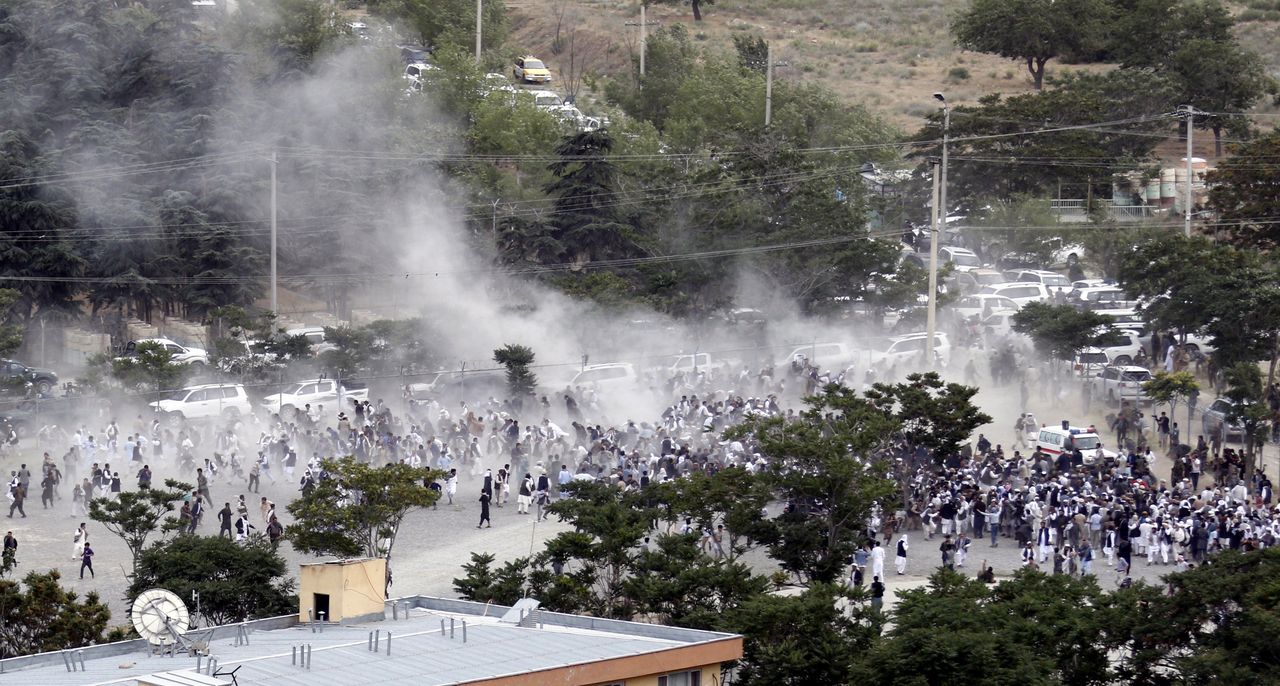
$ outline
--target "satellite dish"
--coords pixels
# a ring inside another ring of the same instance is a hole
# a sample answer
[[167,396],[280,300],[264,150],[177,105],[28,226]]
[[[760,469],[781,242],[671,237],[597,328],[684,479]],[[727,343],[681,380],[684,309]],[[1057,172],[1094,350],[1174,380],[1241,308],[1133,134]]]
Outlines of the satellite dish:
[[135,600],[130,611],[130,619],[138,634],[152,645],[161,646],[182,644],[181,634],[188,629],[190,618],[188,609],[182,600],[175,593],[162,589],[151,589],[141,593]]

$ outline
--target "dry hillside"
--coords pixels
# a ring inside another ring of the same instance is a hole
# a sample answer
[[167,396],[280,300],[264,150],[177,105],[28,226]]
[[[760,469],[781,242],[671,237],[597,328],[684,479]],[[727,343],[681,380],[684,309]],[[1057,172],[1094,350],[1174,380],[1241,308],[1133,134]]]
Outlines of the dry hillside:
[[[967,4],[965,0],[719,0],[703,8],[704,21],[694,22],[688,4],[650,6],[647,19],[664,24],[683,23],[693,37],[711,47],[732,51],[732,35],[740,31],[762,34],[775,45],[776,58],[790,65],[777,71],[777,78],[819,80],[851,101],[860,102],[906,131],[919,127],[921,115],[933,108],[932,92],[944,91],[953,102],[966,103],[991,92],[1012,93],[1031,90],[1030,78],[1020,63],[956,49],[948,32],[949,17]],[[570,40],[574,46],[575,62],[585,62],[586,70],[606,74],[623,70],[637,43],[639,15],[639,2],[630,0],[509,0],[512,31],[510,43],[547,59],[557,71],[567,67]],[[1239,29],[1244,42],[1265,54],[1275,69],[1279,65],[1280,0],[1252,0],[1232,5],[1246,19]],[[1077,68],[1050,62],[1049,73]]]

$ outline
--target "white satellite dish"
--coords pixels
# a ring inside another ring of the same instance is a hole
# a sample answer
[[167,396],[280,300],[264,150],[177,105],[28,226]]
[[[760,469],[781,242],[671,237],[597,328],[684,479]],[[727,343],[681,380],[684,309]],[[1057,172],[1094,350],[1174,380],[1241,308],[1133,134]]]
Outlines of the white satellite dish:
[[130,611],[130,619],[139,635],[153,645],[160,646],[182,644],[181,634],[189,628],[190,614],[185,604],[175,593],[162,589],[151,589],[141,593],[135,600]]

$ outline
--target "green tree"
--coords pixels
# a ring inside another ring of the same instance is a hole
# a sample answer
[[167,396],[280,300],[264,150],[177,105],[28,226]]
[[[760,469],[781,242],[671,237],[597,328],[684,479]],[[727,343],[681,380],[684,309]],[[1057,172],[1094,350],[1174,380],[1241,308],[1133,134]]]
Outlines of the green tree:
[[1091,577],[1080,579],[1025,570],[994,587],[945,569],[940,569],[931,576],[927,587],[903,591],[893,612],[891,628],[883,638],[859,657],[853,681],[899,685],[957,683],[976,679],[984,683],[1108,684],[1109,654],[1099,639],[1104,630],[1094,607],[1104,596]]
[[199,593],[201,611],[212,626],[297,612],[297,600],[286,562],[259,533],[242,544],[229,538],[185,534],[168,541],[157,542],[142,552],[126,596],[131,599],[148,589],[157,587],[169,590],[184,598],[190,597],[193,592]]
[[1234,245],[1269,250],[1280,247],[1280,234],[1272,220],[1280,214],[1280,182],[1270,167],[1280,156],[1280,130],[1274,130],[1268,134],[1239,145],[1228,158],[1221,160],[1208,176],[1209,190],[1208,203],[1218,214],[1221,227]]
[[1033,301],[1020,309],[1012,318],[1013,330],[1030,336],[1038,349],[1055,360],[1070,361],[1082,348],[1106,345],[1115,341],[1115,333],[1110,327],[1115,323],[1110,317],[1086,310],[1079,310],[1069,305],[1055,305]]
[[775,527],[768,542],[771,556],[786,570],[808,583],[837,581],[841,576],[846,560],[863,536],[873,505],[887,501],[895,485],[886,478],[888,466],[875,455],[887,447],[900,426],[892,411],[844,386],[830,385],[816,395],[805,399],[806,407],[793,422],[782,418],[754,419],[726,432],[730,436],[752,436],[774,468],[767,474],[779,499],[790,504],[785,512],[773,520]]
[[375,339],[372,333],[366,329],[348,326],[334,327],[325,326],[325,343],[332,344],[332,348],[320,354],[320,365],[337,379],[356,377],[364,371],[374,354]]
[[180,388],[192,371],[190,365],[173,362],[171,352],[159,343],[146,341],[137,344],[132,356],[122,357],[111,360],[111,373],[121,384],[130,389],[159,391]]
[[494,570],[495,555],[488,553],[471,552],[470,562],[463,564],[464,577],[453,579],[453,588],[463,599],[500,605],[514,605],[523,595],[530,558],[520,558],[506,563]]
[[[425,46],[440,48],[454,47],[464,49],[473,49],[476,24],[476,3],[469,0],[372,0],[367,4],[371,14],[394,20],[402,21],[412,29]],[[501,0],[484,0],[482,4],[482,38],[484,51],[494,51],[501,47],[509,31],[505,3]]]
[[742,69],[765,74],[768,64],[768,44],[762,35],[754,34],[740,34],[733,35],[733,42],[738,58],[738,64]]
[[1233,41],[1228,42],[1199,38],[1185,41],[1168,59],[1167,69],[1179,86],[1182,104],[1189,104],[1201,111],[1215,114],[1196,117],[1195,124],[1213,132],[1215,145],[1215,157],[1222,157],[1222,132],[1227,126],[1246,133],[1249,128],[1245,115],[1228,114],[1248,111],[1267,95],[1277,93],[1277,81],[1268,74],[1267,67],[1261,56]]
[[286,535],[298,551],[319,556],[354,557],[358,556],[390,558],[401,523],[410,512],[431,506],[439,499],[439,492],[427,487],[430,480],[445,477],[442,472],[396,463],[379,466],[361,463],[349,457],[321,461],[329,477],[320,480],[310,492],[289,503],[287,507],[295,522],[286,527]]
[[693,472],[680,479],[670,480],[650,486],[649,502],[659,506],[666,521],[673,524],[688,516],[699,529],[712,529],[721,524],[726,528],[725,555],[732,561],[769,536],[770,525],[762,514],[774,495],[767,480],[740,467],[735,466],[719,470],[710,475],[699,472]]
[[1239,684],[1266,682],[1280,667],[1280,656],[1269,649],[1280,622],[1280,549],[1270,548],[1244,553],[1226,551],[1214,557],[1213,562],[1165,578],[1172,592],[1153,602],[1148,614],[1155,625],[1150,639],[1152,663],[1171,666],[1186,684],[1234,683]]
[[633,599],[639,613],[656,618],[664,624],[711,630],[733,630],[729,618],[736,611],[766,591],[769,585],[768,579],[753,572],[752,567],[739,561],[713,559],[698,547],[698,534],[657,535],[648,549],[642,549],[634,559],[629,576],[624,582],[625,594]]
[[1265,442],[1272,414],[1267,406],[1261,371],[1255,363],[1239,362],[1226,369],[1224,374],[1225,386],[1223,395],[1231,401],[1231,407],[1227,413],[1226,421],[1240,424],[1244,437],[1245,471],[1246,483],[1251,483],[1257,466],[1257,452]]
[[[1168,404],[1170,408],[1170,415],[1174,414],[1178,402],[1187,401],[1199,392],[1200,385],[1194,374],[1188,371],[1172,372],[1158,371],[1151,379],[1143,384],[1143,389],[1147,396],[1155,403]],[[1186,426],[1192,426],[1192,419],[1189,405]]]
[[493,357],[495,362],[506,367],[506,378],[509,391],[514,398],[525,398],[533,395],[536,389],[537,382],[536,377],[531,369],[535,356],[533,350],[526,346],[515,344],[508,344],[501,348],[495,349]]
[[0,288],[0,357],[10,357],[21,348],[24,336],[24,327],[20,324],[15,322],[13,308],[22,299],[22,294],[18,290],[7,288]]
[[973,0],[969,8],[957,15],[952,24],[952,31],[959,47],[1024,62],[1037,90],[1042,88],[1046,63],[1051,59],[1064,56],[1085,57],[1100,49],[1111,14],[1110,5],[1102,0],[1063,0],[1047,3],[1036,0]]
[[1227,6],[1215,0],[1111,0],[1115,8],[1104,61],[1117,62],[1127,68],[1162,68],[1183,45],[1192,40],[1207,40],[1217,42],[1232,42],[1234,38],[1232,32],[1234,21]]
[[45,573],[30,572],[21,583],[0,578],[0,658],[6,658],[82,647],[103,641],[103,634],[110,617],[109,609],[96,592],[88,592],[82,601],[77,594],[60,586],[60,574],[56,569]]
[[558,159],[547,166],[555,178],[543,190],[555,198],[550,223],[552,237],[564,250],[562,257],[565,261],[586,262],[633,256],[636,252],[636,233],[626,222],[615,201],[618,188],[617,170],[608,158],[614,146],[614,139],[606,130],[578,133],[565,139],[555,149]]
[[[1172,111],[1178,104],[1178,87],[1170,76],[1147,69],[1120,69],[1099,73],[1071,73],[1055,78],[1053,87],[1033,93],[1004,96],[993,94],[980,98],[977,104],[952,106],[950,127],[951,141],[950,156],[967,161],[949,168],[949,193],[958,198],[1015,199],[1021,197],[1044,197],[1062,192],[1064,197],[1086,198],[1091,187],[1096,198],[1111,194],[1111,175],[1098,173],[1098,167],[1139,168],[1169,131],[1169,120],[1151,114]],[[943,121],[942,111],[935,111],[915,138],[926,144],[917,149],[917,160],[939,155]],[[1003,161],[1013,158],[1047,160],[1045,164],[1006,165]],[[1126,124],[1099,130],[1094,123],[1130,119]],[[1057,8],[1061,3],[1036,3],[1045,8]],[[974,214],[987,203],[972,202]],[[1025,135],[1029,129],[1047,129],[1035,135]]]
[[862,683],[855,679],[854,664],[858,656],[873,646],[883,621],[879,614],[870,610],[862,593],[833,584],[815,584],[796,596],[759,594],[729,615],[733,630],[744,635],[744,655],[736,682],[746,686]]
[[341,40],[347,33],[343,19],[335,5],[319,0],[285,0],[269,2],[262,0],[240,0],[236,12],[232,15],[235,30],[232,35],[244,46],[259,54],[266,54],[284,71],[295,70],[306,71],[329,49]]
[[188,496],[193,490],[193,485],[172,479],[165,479],[164,488],[152,488],[135,491],[123,491],[115,498],[95,498],[89,501],[89,517],[94,521],[101,523],[108,531],[122,539],[132,558],[131,576],[136,576],[141,556],[150,537],[158,531],[165,532],[176,530],[180,524],[177,518],[170,515],[176,509],[174,502]]

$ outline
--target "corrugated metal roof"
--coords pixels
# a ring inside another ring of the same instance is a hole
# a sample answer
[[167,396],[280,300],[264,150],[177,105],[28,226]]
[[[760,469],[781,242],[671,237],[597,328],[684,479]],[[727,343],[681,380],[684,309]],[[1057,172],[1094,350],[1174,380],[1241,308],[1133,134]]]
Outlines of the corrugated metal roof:
[[[382,686],[441,686],[661,651],[682,646],[725,638],[725,634],[679,630],[666,637],[652,625],[608,622],[609,630],[567,627],[548,624],[536,629],[498,623],[498,618],[413,609],[408,620],[374,622],[348,626],[326,626],[323,632],[313,632],[309,624],[252,633],[249,644],[236,646],[233,637],[209,642],[220,672],[240,667],[235,677],[240,686],[356,686],[367,683]],[[161,673],[171,680],[195,674],[196,659],[187,656],[166,657],[138,654],[85,660],[85,671],[69,672],[60,664],[0,674],[0,684],[39,684],[43,686],[132,686],[140,676]],[[311,645],[311,666],[309,670],[292,663],[293,648]],[[369,633],[381,631],[378,652],[368,651]],[[157,682],[165,686],[214,686],[203,682]],[[467,641],[463,642],[461,621],[467,621]],[[453,639],[448,633],[449,619],[454,619]],[[391,653],[387,654],[387,632],[391,632]],[[628,627],[635,627],[636,633],[624,633]],[[446,631],[441,634],[441,619]]]

